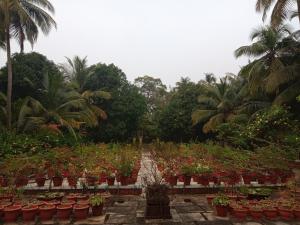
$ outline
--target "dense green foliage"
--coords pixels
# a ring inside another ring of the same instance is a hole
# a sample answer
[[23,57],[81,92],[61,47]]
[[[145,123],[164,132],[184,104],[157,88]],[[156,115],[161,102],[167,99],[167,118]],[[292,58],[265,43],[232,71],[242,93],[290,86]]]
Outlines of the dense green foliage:
[[[102,64],[88,65],[87,57],[66,58],[66,64],[57,65],[45,56],[35,52],[27,54],[22,53],[11,56],[10,43],[11,38],[17,39],[23,53],[23,43],[27,40],[32,44],[36,42],[39,29],[46,34],[56,25],[51,15],[55,10],[48,0],[26,1],[3,0],[0,5],[0,47],[7,51],[7,65],[0,70],[0,97],[1,155],[14,154],[18,152],[42,151],[48,148],[84,142],[130,142],[138,140],[142,142],[162,141],[185,142],[193,142],[211,140],[223,146],[223,151],[227,152],[225,147],[250,150],[265,149],[280,149],[288,152],[299,151],[300,134],[300,46],[299,35],[283,23],[288,16],[299,17],[299,0],[294,6],[288,3],[297,1],[269,1],[257,0],[257,11],[262,12],[264,20],[272,6],[271,24],[254,29],[250,36],[252,43],[236,49],[234,53],[236,57],[249,57],[249,62],[243,66],[237,75],[231,74],[217,77],[212,74],[205,74],[205,79],[194,82],[187,78],[181,78],[174,88],[169,88],[159,79],[147,75],[136,78],[133,83],[128,81],[125,73],[114,64]],[[27,15],[29,9],[31,14]]]

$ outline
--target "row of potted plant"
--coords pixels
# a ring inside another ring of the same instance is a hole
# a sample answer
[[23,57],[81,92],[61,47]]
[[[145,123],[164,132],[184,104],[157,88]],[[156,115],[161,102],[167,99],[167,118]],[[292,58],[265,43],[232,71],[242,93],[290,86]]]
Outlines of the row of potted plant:
[[191,180],[204,186],[208,186],[211,182],[215,184],[219,184],[222,182],[228,185],[243,184],[241,183],[248,185],[254,182],[261,184],[276,184],[281,183],[286,184],[288,180],[294,176],[293,172],[289,167],[289,162],[287,158],[282,157],[279,162],[275,160],[279,159],[278,153],[274,152],[264,152],[262,153],[237,151],[225,148],[221,149],[207,149],[200,145],[193,145],[189,146],[183,145],[178,146],[165,143],[156,148],[154,151],[153,157],[156,161],[158,170],[161,172],[166,182],[172,186],[176,185],[179,180],[186,185],[190,185]]
[[253,220],[260,220],[264,219],[273,220],[283,220],[290,221],[294,219],[300,220],[300,204],[293,199],[285,199],[271,200],[267,199],[258,201],[256,200],[246,200],[245,198],[237,199],[230,199],[230,197],[224,194],[220,194],[212,200],[212,204],[216,210],[217,216],[224,217],[230,215],[238,220],[243,221],[249,218]]
[[19,187],[26,186],[30,179],[35,180],[38,187],[44,187],[46,180],[50,180],[52,185],[56,187],[62,185],[64,177],[67,179],[69,186],[76,187],[79,181],[84,182],[89,186],[93,186],[97,184],[107,183],[109,185],[114,185],[116,181],[123,185],[133,184],[136,183],[140,166],[140,152],[132,146],[126,146],[119,149],[111,149],[106,145],[102,145],[98,146],[88,146],[75,150],[68,148],[64,148],[54,149],[50,152],[46,153],[41,153],[31,156],[22,155],[4,160],[0,165],[0,186],[5,187],[12,185]]
[[74,220],[79,220],[86,219],[89,215],[89,209],[91,208],[93,216],[100,216],[102,213],[104,202],[104,198],[100,195],[94,195],[87,199],[74,199],[75,196],[69,196],[71,197],[64,200],[60,200],[54,199],[50,201],[46,201],[36,200],[27,202],[23,201],[1,201],[0,208],[0,219],[2,219],[6,222],[14,222],[20,217],[22,217],[23,221],[35,221],[38,217],[41,221],[45,221],[53,219],[54,214],[60,220],[65,220],[69,219],[73,214]]

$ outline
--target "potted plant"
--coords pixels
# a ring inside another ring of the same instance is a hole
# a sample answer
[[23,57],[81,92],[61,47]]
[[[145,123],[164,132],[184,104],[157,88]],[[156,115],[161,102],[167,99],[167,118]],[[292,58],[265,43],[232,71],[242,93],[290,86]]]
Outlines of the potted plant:
[[46,204],[39,207],[39,216],[41,221],[46,221],[51,220],[54,215],[56,210],[56,206],[52,204]]
[[228,212],[229,199],[226,195],[222,194],[217,195],[213,200],[212,203],[216,210],[217,216],[222,217],[226,217]]
[[69,186],[72,187],[76,188],[77,187],[77,183],[79,176],[79,175],[82,170],[81,166],[78,164],[74,163],[70,163],[68,166],[68,170],[67,179]]
[[34,221],[38,213],[38,206],[36,205],[27,205],[22,208],[22,216],[24,221]]
[[293,212],[297,220],[299,220],[300,218],[300,206],[298,205],[297,205],[293,208]]
[[248,215],[249,211],[249,208],[244,206],[238,205],[237,205],[233,207],[233,214],[236,219],[237,217],[237,219],[242,221],[245,220]]
[[54,188],[55,187],[57,187],[62,186],[63,180],[63,178],[60,168],[55,168],[54,171],[54,176],[52,178]]
[[265,206],[263,210],[264,216],[269,220],[275,220],[278,216],[278,212],[277,208],[273,205],[275,204],[269,204]]
[[181,172],[183,176],[183,181],[185,186],[186,186],[190,185],[192,176],[196,173],[193,172],[195,172],[194,167],[195,166],[191,165],[185,164],[187,165],[183,165],[181,168]]
[[115,181],[115,177],[116,177],[115,173],[112,168],[108,168],[108,170],[107,168],[105,172],[106,176],[106,181],[109,186],[113,186]]
[[89,205],[75,204],[73,208],[74,210],[74,216],[76,220],[82,220],[87,218],[88,216],[89,209]]
[[15,222],[20,214],[21,210],[22,207],[18,205],[12,205],[5,207],[3,211],[4,213],[4,221],[8,223],[11,222]]
[[102,214],[104,202],[104,198],[100,195],[96,195],[92,196],[90,200],[90,204],[92,208],[92,212],[93,216],[100,216]]
[[212,173],[212,169],[208,166],[202,165],[203,164],[198,164],[196,168],[195,169],[195,173],[198,174],[198,178],[197,183],[203,185],[203,186],[207,186],[209,185],[209,181],[211,173]]
[[118,168],[118,172],[120,177],[120,182],[122,186],[125,186],[129,184],[128,181],[129,178],[132,172],[133,167],[132,162],[124,160],[121,160],[120,164]]
[[217,196],[214,194],[209,194],[211,195],[206,195],[206,197],[208,205],[212,205],[212,203],[213,199]]
[[263,211],[261,207],[262,206],[257,205],[250,207],[250,208],[249,212],[251,217],[255,220],[261,220],[263,216]]
[[294,218],[293,209],[291,204],[284,204],[286,205],[282,205],[278,207],[278,211],[280,216],[283,220],[290,221]]
[[57,218],[60,220],[66,220],[70,218],[73,208],[73,205],[71,204],[61,204],[56,207],[57,209]]

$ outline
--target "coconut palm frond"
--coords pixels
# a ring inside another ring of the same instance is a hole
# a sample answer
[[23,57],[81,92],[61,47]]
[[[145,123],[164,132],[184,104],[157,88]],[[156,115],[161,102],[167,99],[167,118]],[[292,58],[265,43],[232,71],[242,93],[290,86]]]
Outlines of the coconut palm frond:
[[197,123],[205,122],[210,119],[210,118],[218,113],[218,111],[216,110],[208,110],[202,109],[204,110],[199,109],[199,110],[194,111],[192,115],[192,120],[194,125],[199,124]]
[[282,64],[274,67],[272,71],[266,80],[266,91],[269,93],[275,93],[280,87],[281,86],[290,82],[293,81],[297,80],[300,76],[300,64],[293,65],[287,66],[283,66]]
[[212,132],[216,130],[217,127],[225,121],[225,119],[224,114],[218,114],[214,116],[209,119],[207,123],[203,126],[203,132],[206,133]]
[[295,100],[300,93],[300,80],[298,80],[298,81],[291,85],[283,91],[278,95],[277,96],[273,102],[273,105],[282,105],[287,104]]

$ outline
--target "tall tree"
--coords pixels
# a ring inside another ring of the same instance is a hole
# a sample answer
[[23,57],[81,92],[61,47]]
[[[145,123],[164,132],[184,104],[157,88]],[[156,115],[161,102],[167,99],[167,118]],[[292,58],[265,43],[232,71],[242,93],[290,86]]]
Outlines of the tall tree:
[[274,103],[279,104],[287,103],[290,101],[294,101],[299,91],[300,84],[299,53],[299,43],[289,36],[291,32],[288,27],[282,26],[275,28],[268,26],[253,30],[251,36],[252,44],[248,46],[243,46],[235,51],[235,55],[237,58],[243,56],[253,57],[255,60],[247,65],[241,70],[240,74],[248,78],[250,90],[254,93],[258,91],[263,91],[275,97]]
[[219,125],[227,121],[232,120],[236,120],[246,117],[239,112],[239,108],[243,103],[243,98],[247,92],[247,88],[245,85],[245,81],[240,77],[231,77],[227,76],[219,80],[221,81],[213,84],[207,84],[204,88],[204,93],[198,97],[199,109],[195,110],[192,115],[192,120],[194,125],[201,123],[204,123],[203,130],[204,133],[214,132]]
[[[8,74],[7,91],[7,125],[8,129],[11,129],[12,110],[11,111],[12,103],[12,80],[13,76],[12,71],[11,52],[11,48],[10,41],[11,37],[18,38],[18,40],[25,39],[25,33],[30,34],[29,30],[33,31],[32,30],[33,24],[41,29],[43,33],[47,34],[53,26],[56,26],[55,22],[51,16],[47,11],[54,13],[54,8],[51,3],[47,0],[0,0],[0,20],[3,21],[3,27],[5,34],[5,38],[7,57]],[[35,41],[37,37],[31,33],[29,36],[32,38],[32,41]],[[17,19],[20,23],[15,23]]]
[[[300,22],[300,0],[257,0],[256,7],[257,12],[262,12],[263,14],[263,20],[265,20],[267,16],[267,13],[271,8],[274,5],[271,16],[271,24],[276,27],[280,25],[286,19],[291,15],[289,14],[294,14],[294,16],[298,16],[299,18],[299,22]],[[297,6],[297,10],[295,14],[292,7],[295,2]]]
[[90,74],[89,73],[91,69],[89,67],[87,63],[87,57],[81,58],[78,56],[74,56],[73,59],[66,57],[67,61],[67,64],[65,64],[61,65],[61,69],[65,77],[70,81],[70,85],[74,88],[80,92],[82,92],[85,86]]

